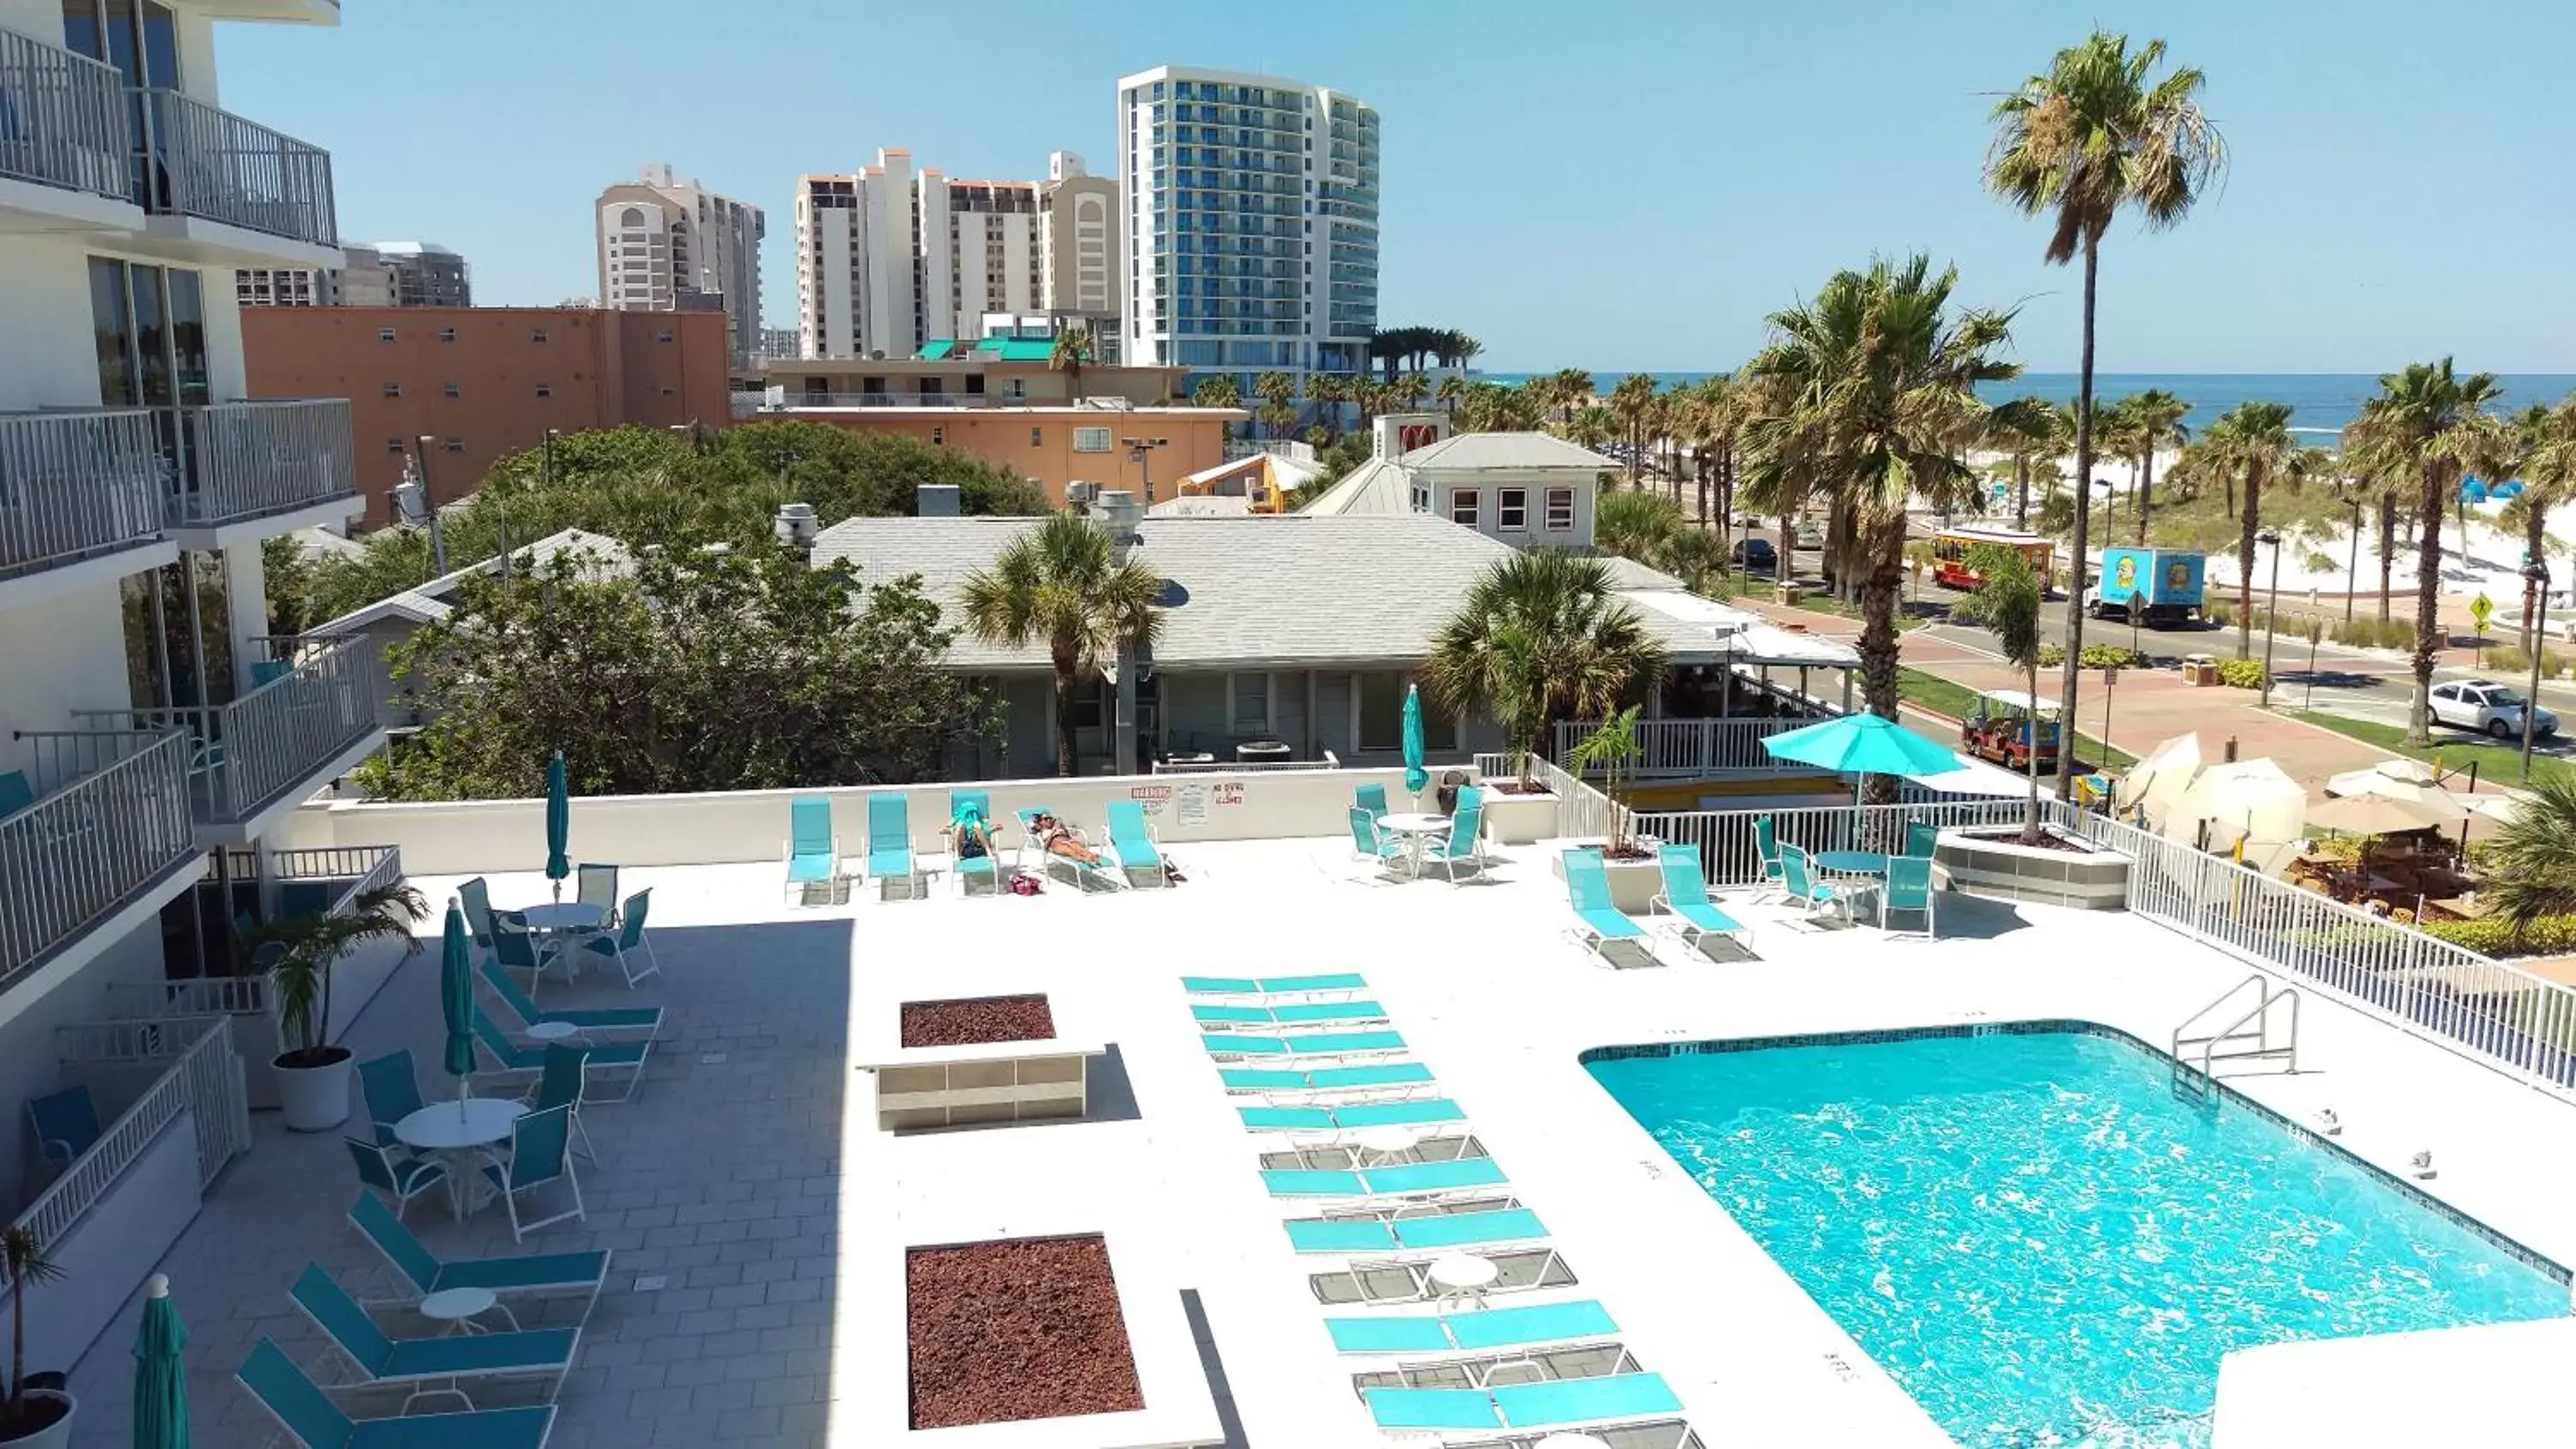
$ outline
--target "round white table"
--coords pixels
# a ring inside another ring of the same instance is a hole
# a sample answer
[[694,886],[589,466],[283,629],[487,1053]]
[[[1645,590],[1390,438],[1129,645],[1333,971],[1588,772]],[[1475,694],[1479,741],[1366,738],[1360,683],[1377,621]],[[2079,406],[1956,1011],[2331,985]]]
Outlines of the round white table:
[[[550,937],[574,937],[598,932],[606,925],[607,913],[601,906],[572,900],[529,907],[519,913],[531,932]],[[572,952],[575,942],[560,939],[553,945],[553,955],[563,963],[567,981],[577,979],[581,962]],[[540,963],[546,959],[545,953],[539,952]]]
[[482,1328],[472,1320],[498,1307],[498,1297],[487,1287],[459,1287],[431,1293],[420,1300],[417,1311],[425,1318],[442,1325],[442,1332],[448,1334],[482,1332]]
[[1482,1307],[1486,1291],[1499,1278],[1499,1267],[1489,1259],[1469,1254],[1460,1253],[1441,1256],[1428,1267],[1428,1278],[1441,1302],[1453,1297],[1470,1298]]
[[564,1042],[580,1036],[580,1028],[569,1022],[557,1021],[542,1021],[525,1027],[523,1034],[529,1039],[541,1043]]
[[1413,1149],[1418,1139],[1414,1129],[1402,1126],[1382,1126],[1363,1129],[1352,1139],[1365,1167],[1381,1165]]
[[1377,829],[1406,838],[1408,846],[1408,865],[1413,874],[1419,875],[1423,849],[1427,839],[1448,833],[1452,826],[1452,817],[1440,814],[1418,813],[1392,813],[1378,817]]
[[509,1140],[518,1119],[528,1111],[523,1102],[496,1097],[434,1103],[405,1116],[395,1126],[396,1137],[407,1146],[441,1155],[447,1165],[453,1215],[461,1222],[467,1214],[466,1182],[474,1167],[473,1153]]

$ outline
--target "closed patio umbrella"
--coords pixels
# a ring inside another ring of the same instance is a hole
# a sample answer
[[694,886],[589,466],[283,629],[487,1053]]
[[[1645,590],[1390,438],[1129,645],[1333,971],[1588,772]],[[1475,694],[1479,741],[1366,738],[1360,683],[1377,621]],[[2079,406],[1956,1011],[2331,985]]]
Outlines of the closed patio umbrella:
[[474,992],[470,936],[460,902],[452,897],[444,928],[440,992],[445,1037],[442,1061],[447,1072],[459,1080],[459,1105],[470,1093],[470,1075],[475,1066],[471,1031],[474,1011]]
[[572,873],[568,853],[569,823],[568,781],[565,764],[561,751],[552,754],[548,767],[547,779],[546,829],[548,854],[545,871],[553,886],[554,899],[560,901],[561,883]]
[[1408,792],[1418,795],[1430,783],[1424,759],[1426,755],[1423,723],[1417,687],[1409,684],[1403,707],[1402,724],[1402,754],[1406,771],[1404,782]]
[[150,1278],[137,1339],[132,1350],[136,1362],[132,1408],[132,1443],[135,1449],[188,1449],[191,1443],[187,1386],[182,1354],[188,1337],[170,1297],[167,1276],[157,1274]]
[[2447,826],[2455,817],[2407,798],[2373,793],[2341,796],[2306,809],[2307,826],[2361,836],[2374,836]]

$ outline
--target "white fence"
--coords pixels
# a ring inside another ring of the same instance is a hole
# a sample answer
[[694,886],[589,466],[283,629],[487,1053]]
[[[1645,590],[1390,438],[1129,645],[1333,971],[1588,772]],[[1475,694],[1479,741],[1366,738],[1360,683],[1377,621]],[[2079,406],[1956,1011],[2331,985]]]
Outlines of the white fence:
[[378,657],[366,639],[354,636],[323,642],[304,650],[292,667],[223,706],[76,711],[74,717],[89,728],[115,730],[184,730],[196,746],[190,768],[196,814],[200,824],[229,824],[246,820],[378,729],[385,690]]
[[186,469],[169,504],[173,527],[203,526],[291,511],[343,497],[355,502],[353,415],[348,399],[286,399],[224,402],[179,410],[186,442]]
[[108,1126],[97,1143],[40,1194],[16,1220],[42,1243],[54,1243],[113,1189],[119,1177],[182,1111],[194,1114],[200,1187],[210,1182],[223,1166],[252,1145],[244,1077],[227,1016],[212,1015],[141,1021],[70,1024],[57,1029],[57,1054],[67,1077],[79,1080],[141,1069],[157,1072],[135,1101]]
[[[152,411],[136,409],[0,414],[0,574],[62,563],[151,539],[162,530],[164,511],[163,457]],[[0,91],[0,115],[5,115],[6,93]],[[0,156],[9,149],[0,139]]]
[[79,748],[58,754],[48,749],[63,736],[20,736],[36,745],[39,787],[49,791],[32,806],[0,820],[0,990],[69,941],[124,905],[135,893],[195,853],[188,806],[188,743],[176,733],[83,736],[71,742]]
[[[1558,797],[1556,835],[1571,839],[1607,838],[1614,816],[1624,808],[1600,791],[1544,759],[1533,756],[1526,759],[1528,778]],[[1521,779],[1523,758],[1511,752],[1481,752],[1472,757],[1479,777],[1488,782]]]
[[[1783,717],[1752,717],[1748,718],[1639,720],[1635,727],[1640,756],[1627,768],[1637,779],[1696,778],[1726,770],[1775,770],[1783,766],[1764,749],[1762,742],[1772,736],[1818,722],[1813,718]],[[1563,760],[1601,729],[1597,721],[1559,721],[1555,727],[1555,758]]]
[[1778,841],[1813,853],[1830,850],[1901,851],[1906,822],[1924,822],[1941,829],[2021,823],[2026,803],[2020,800],[1972,797],[1885,806],[1639,813],[1634,829],[1664,842],[1697,846],[1711,884],[1722,888],[1758,885],[1764,879],[1754,821],[1769,817]]

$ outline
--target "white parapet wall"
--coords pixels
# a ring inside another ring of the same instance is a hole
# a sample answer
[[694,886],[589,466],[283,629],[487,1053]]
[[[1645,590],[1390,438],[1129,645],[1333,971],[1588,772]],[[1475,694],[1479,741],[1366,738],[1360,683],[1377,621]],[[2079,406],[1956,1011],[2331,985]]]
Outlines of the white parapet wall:
[[[1394,808],[1433,808],[1428,789],[1419,800],[1405,793],[1401,768],[1232,772],[986,781],[928,785],[574,798],[571,805],[574,839],[615,842],[612,858],[625,867],[783,860],[791,801],[808,795],[831,798],[837,839],[844,854],[863,853],[867,795],[892,792],[906,796],[913,849],[920,853],[940,850],[952,792],[984,791],[1007,844],[1016,839],[1015,811],[1045,806],[1095,840],[1105,838],[1105,808],[1111,801],[1136,801],[1164,845],[1231,840],[1344,836],[1358,786],[1383,785]],[[418,876],[541,870],[545,854],[544,801],[531,799],[429,803],[330,802],[307,805],[290,820],[283,843],[294,848],[388,844],[400,847],[405,870]],[[1432,778],[1449,769],[1468,770],[1464,761],[1433,763]]]

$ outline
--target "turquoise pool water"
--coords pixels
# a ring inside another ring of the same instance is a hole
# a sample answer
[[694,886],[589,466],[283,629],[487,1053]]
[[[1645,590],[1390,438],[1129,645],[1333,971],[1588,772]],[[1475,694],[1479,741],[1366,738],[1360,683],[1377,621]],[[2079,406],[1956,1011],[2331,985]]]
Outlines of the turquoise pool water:
[[1968,1446],[2206,1446],[2221,1355],[2278,1341],[2542,1318],[2568,1312],[2568,1284],[2330,1148],[2306,1141],[2237,1099],[2214,1112],[2174,1098],[2163,1059],[2126,1040],[2071,1029],[1594,1057],[1594,1078],[1951,1434]]

